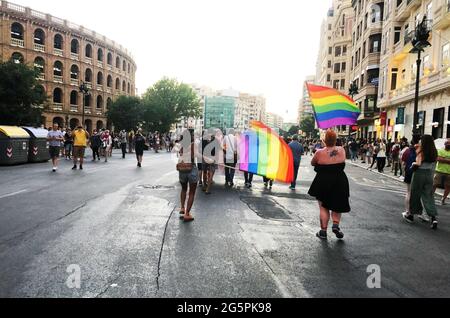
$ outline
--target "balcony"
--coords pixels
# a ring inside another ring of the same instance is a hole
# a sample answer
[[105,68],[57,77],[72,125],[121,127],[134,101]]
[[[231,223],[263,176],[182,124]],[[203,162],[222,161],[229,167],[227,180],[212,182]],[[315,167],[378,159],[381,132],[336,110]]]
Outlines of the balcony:
[[103,62],[99,61],[97,61],[97,67],[102,68],[103,68]]
[[54,49],[54,55],[61,56],[59,57],[64,57],[63,50],[55,48]]
[[34,47],[33,45],[34,50],[40,52],[45,53],[45,46],[40,44],[34,43]]
[[36,78],[39,80],[44,81],[45,81],[45,74],[43,73],[39,73],[41,74],[38,74]]
[[79,84],[79,83],[78,79],[72,78],[71,79],[71,85],[76,86],[80,85]]
[[110,65],[107,66],[108,71],[113,71],[113,67]]
[[25,44],[24,46],[24,40],[17,39],[13,38],[11,38],[11,45],[14,46],[24,48]]
[[442,30],[448,28],[450,25],[450,0],[447,0],[445,4],[441,6],[435,14],[436,19],[435,20],[434,28],[437,30]]
[[73,113],[77,113],[78,111],[78,106],[76,105],[71,105],[70,108],[70,112]]
[[103,115],[103,112],[101,108],[99,109],[100,108],[96,108],[96,115],[101,115],[99,116]]
[[112,89],[111,88],[107,88],[106,91],[108,94],[112,94]]
[[53,81],[57,83],[63,83],[63,76],[57,75],[53,75]]
[[55,111],[62,111],[63,109],[63,104],[61,103],[53,103],[53,105],[52,109]]
[[97,91],[102,92],[103,90],[103,86],[101,85],[97,85],[96,88]]
[[92,114],[92,110],[91,107],[85,107],[84,110],[85,110],[85,114]]
[[92,89],[92,83],[86,82],[85,85],[88,89]]
[[92,58],[85,57],[84,59],[85,63],[92,65]]
[[74,60],[78,61],[79,59],[79,57],[77,53],[71,53],[70,56],[72,60]]

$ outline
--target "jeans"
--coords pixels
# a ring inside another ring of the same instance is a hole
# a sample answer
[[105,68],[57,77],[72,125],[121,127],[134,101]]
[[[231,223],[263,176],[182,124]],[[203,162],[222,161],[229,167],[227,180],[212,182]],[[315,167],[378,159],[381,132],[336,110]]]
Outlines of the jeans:
[[96,158],[100,159],[99,148],[99,147],[94,146],[93,148],[92,146],[93,156],[93,160],[96,160]]
[[122,156],[124,160],[127,152],[127,144],[125,143],[121,143]]
[[229,183],[234,183],[235,170],[236,164],[237,163],[226,163],[225,170],[225,174],[226,182]]
[[410,196],[410,213],[414,215],[419,215],[423,214],[423,208],[426,212],[430,217],[436,217],[438,214],[435,203],[434,195],[433,190],[433,176],[434,172],[431,170],[426,170],[418,169],[414,174],[412,179]]
[[298,175],[299,170],[300,166],[300,162],[298,163],[294,163],[294,179],[292,183],[291,182],[291,187],[293,188],[297,187],[296,186]]
[[377,160],[377,164],[378,172],[383,173],[384,171],[385,165],[386,167],[386,157],[378,157]]
[[250,184],[251,185],[253,180],[253,176],[254,176],[252,173],[244,172],[245,183],[248,184]]

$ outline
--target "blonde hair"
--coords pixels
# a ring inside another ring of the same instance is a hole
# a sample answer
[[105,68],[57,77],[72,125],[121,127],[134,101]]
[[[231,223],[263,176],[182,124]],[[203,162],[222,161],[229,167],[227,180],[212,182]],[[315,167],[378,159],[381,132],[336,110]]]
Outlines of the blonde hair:
[[332,147],[336,146],[337,140],[337,135],[335,131],[331,129],[327,130],[324,141],[327,147]]

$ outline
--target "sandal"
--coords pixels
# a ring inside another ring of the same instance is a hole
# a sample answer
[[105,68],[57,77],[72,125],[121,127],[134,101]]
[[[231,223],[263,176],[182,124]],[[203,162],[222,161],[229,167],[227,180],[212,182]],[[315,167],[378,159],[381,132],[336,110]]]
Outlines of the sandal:
[[183,219],[185,215],[185,211],[183,208],[181,211],[180,209],[179,216],[180,214],[180,219]]
[[184,216],[184,222],[186,222],[186,223],[194,221],[194,216],[193,218],[190,214],[188,217]]

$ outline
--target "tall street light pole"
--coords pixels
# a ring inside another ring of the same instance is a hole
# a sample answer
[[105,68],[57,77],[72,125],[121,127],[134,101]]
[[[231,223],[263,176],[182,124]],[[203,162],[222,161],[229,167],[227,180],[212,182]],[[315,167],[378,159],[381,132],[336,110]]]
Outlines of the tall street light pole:
[[84,82],[82,82],[79,88],[80,92],[83,94],[83,98],[82,107],[83,105],[82,114],[82,127],[85,128],[85,107],[86,95],[87,97],[89,93],[89,89],[87,86]]
[[[359,94],[359,89],[356,83],[351,81],[349,89],[349,94],[352,98],[353,100],[355,95]],[[351,134],[351,127],[349,124],[349,133],[348,137],[350,140]]]
[[420,132],[418,128],[419,115],[418,112],[419,101],[420,79],[420,71],[422,62],[421,59],[421,54],[425,48],[432,46],[428,41],[430,35],[430,31],[427,25],[427,20],[425,15],[421,23],[417,25],[414,38],[412,40],[413,49],[409,53],[417,53],[418,57],[416,62],[417,66],[416,82],[415,89],[414,111],[413,128],[412,135],[413,133],[413,141],[418,142],[420,138]]

